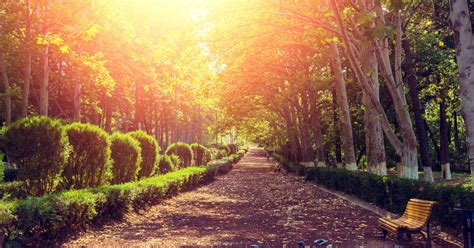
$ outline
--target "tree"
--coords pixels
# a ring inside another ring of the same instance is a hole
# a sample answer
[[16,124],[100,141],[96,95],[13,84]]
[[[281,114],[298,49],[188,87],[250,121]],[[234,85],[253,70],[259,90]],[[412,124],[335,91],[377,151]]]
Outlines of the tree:
[[450,0],[450,18],[451,24],[454,34],[454,41],[456,49],[456,55],[459,72],[459,80],[460,82],[459,93],[461,101],[461,109],[465,123],[466,123],[469,163],[471,171],[472,179],[471,183],[474,190],[474,106],[474,99],[471,98],[474,94],[474,48],[472,34],[472,26],[467,1],[459,0]]

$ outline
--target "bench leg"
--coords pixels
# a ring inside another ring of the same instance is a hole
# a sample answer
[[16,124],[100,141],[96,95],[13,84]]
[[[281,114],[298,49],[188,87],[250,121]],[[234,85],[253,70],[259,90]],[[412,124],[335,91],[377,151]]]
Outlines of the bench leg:
[[431,234],[430,223],[428,220],[427,225],[426,243],[427,247],[431,248]]
[[403,240],[403,236],[406,232],[403,230],[401,230],[397,232],[396,237],[397,241],[401,241]]
[[387,230],[383,229],[382,230],[382,239],[384,239],[385,240],[388,234]]
[[411,240],[412,240],[412,237],[410,232],[406,232],[405,234],[408,239]]

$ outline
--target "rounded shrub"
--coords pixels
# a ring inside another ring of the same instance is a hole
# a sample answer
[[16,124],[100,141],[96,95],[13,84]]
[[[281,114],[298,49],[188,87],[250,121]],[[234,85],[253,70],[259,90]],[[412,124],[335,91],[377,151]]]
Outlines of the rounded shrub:
[[221,150],[225,150],[227,155],[225,156],[232,154],[232,152],[231,148],[227,145],[223,145],[221,148]]
[[193,156],[193,152],[189,144],[187,144],[182,142],[178,142],[170,145],[167,149],[165,153],[169,155],[173,154],[179,157],[180,161],[179,167],[183,167],[192,166]]
[[156,173],[163,174],[174,171],[174,168],[175,166],[171,157],[171,156],[165,154],[161,156],[160,156],[159,160],[158,169]]
[[18,179],[24,181],[25,189],[30,195],[41,195],[48,192],[52,192],[56,187],[59,181],[59,178],[68,158],[70,151],[68,140],[63,127],[59,121],[45,116],[36,116],[23,119],[16,122],[8,128],[4,135],[4,139],[6,150],[6,154],[11,162],[16,165],[18,174]]
[[191,147],[193,152],[195,165],[203,165],[207,164],[210,160],[210,153],[206,147],[200,144],[195,143],[191,145]]
[[62,174],[63,178],[63,185],[65,189],[76,189],[96,187],[106,184],[111,177],[111,145],[108,133],[96,126],[91,124],[77,123],[73,123],[65,127],[67,137],[72,148],[72,151]]
[[130,136],[120,133],[115,133],[110,136],[111,142],[111,157],[113,161],[112,172],[113,177],[111,182],[114,184],[118,184],[132,181],[136,180],[141,163],[142,159],[141,154],[140,142]]
[[141,164],[141,168],[138,175],[140,179],[141,178],[148,177],[154,174],[155,171],[158,164],[158,157],[160,148],[155,138],[144,131],[138,130],[127,134],[140,142],[142,162]]
[[230,154],[233,154],[237,152],[238,150],[238,148],[236,144],[229,144],[227,145],[230,150]]
[[216,155],[216,159],[221,159],[228,156],[229,155],[227,151],[228,150],[222,149],[218,150],[218,151]]

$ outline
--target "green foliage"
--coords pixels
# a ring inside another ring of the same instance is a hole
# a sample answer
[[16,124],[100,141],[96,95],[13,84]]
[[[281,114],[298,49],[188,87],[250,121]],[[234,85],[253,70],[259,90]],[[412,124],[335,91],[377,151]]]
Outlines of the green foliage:
[[142,161],[140,143],[135,139],[128,135],[123,134],[119,133],[115,133],[110,136],[111,140],[111,158],[113,159],[113,163],[112,172],[113,176],[112,183],[117,184],[133,181],[137,179],[138,172]]
[[13,182],[8,182],[0,183],[0,199],[7,199],[11,198],[20,199],[26,198],[28,196],[28,192],[25,189],[23,182],[19,181],[15,181]]
[[226,156],[231,154],[232,152],[231,148],[227,145],[222,145],[220,149],[225,151],[226,152]]
[[24,181],[24,186],[31,195],[40,195],[54,191],[59,181],[60,175],[68,158],[70,151],[70,147],[64,129],[59,121],[45,116],[29,117],[18,121],[11,125],[5,133],[5,144],[7,148],[7,155],[11,162],[16,164],[18,171],[18,175],[19,179]]
[[455,212],[454,208],[459,206],[471,208],[474,207],[474,193],[468,189],[460,186],[447,186],[431,184],[427,182],[404,179],[393,177],[382,177],[372,174],[364,172],[353,172],[343,169],[314,167],[305,169],[306,174],[305,179],[316,183],[330,189],[335,190],[356,196],[363,200],[395,213],[400,214],[404,211],[408,200],[412,198],[417,198],[437,201],[438,203],[433,212],[433,220],[446,227],[457,228],[461,226],[459,213]]
[[218,149],[212,148],[211,150],[211,154],[213,159],[221,159],[227,156],[228,156],[228,154],[225,149]]
[[3,160],[4,154],[0,152],[0,181],[1,183],[4,179],[4,175],[5,167]]
[[62,174],[63,178],[63,184],[65,189],[77,189],[93,187],[97,187],[105,184],[111,179],[111,164],[112,166],[110,143],[109,135],[97,126],[90,124],[74,123],[65,127],[67,136],[72,147],[72,152]]
[[192,147],[194,157],[195,165],[204,165],[206,164],[211,160],[210,153],[206,147],[200,144],[195,143],[191,145],[191,149]]
[[159,157],[159,162],[157,174],[165,174],[174,171],[175,165],[171,157],[172,157],[172,155],[170,156],[165,154]]
[[149,177],[154,174],[157,166],[159,158],[158,157],[160,149],[159,145],[154,137],[141,130],[138,130],[133,132],[127,133],[140,142],[142,162],[141,164],[141,168],[139,172],[139,178]]
[[167,149],[165,153],[168,155],[174,154],[174,155],[178,156],[180,160],[179,167],[184,167],[191,166],[193,159],[193,152],[190,145],[182,142],[178,142],[170,145]]

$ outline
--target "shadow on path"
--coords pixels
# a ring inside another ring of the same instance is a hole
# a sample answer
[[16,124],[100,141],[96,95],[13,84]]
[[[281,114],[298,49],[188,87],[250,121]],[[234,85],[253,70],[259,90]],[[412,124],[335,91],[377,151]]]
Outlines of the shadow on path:
[[382,242],[377,240],[380,232],[377,226],[378,216],[347,201],[322,190],[311,184],[305,184],[302,178],[273,172],[274,164],[266,159],[264,150],[254,147],[228,174],[217,178],[214,182],[190,192],[183,193],[171,199],[166,200],[139,214],[129,214],[124,221],[86,232],[76,239],[68,242],[65,246],[141,246],[174,247],[217,246],[247,247],[251,244],[258,244],[265,247],[295,247],[299,240],[303,240],[309,245],[313,240],[322,238],[328,240],[336,247],[355,247],[361,245],[365,247],[393,247],[393,241]]

